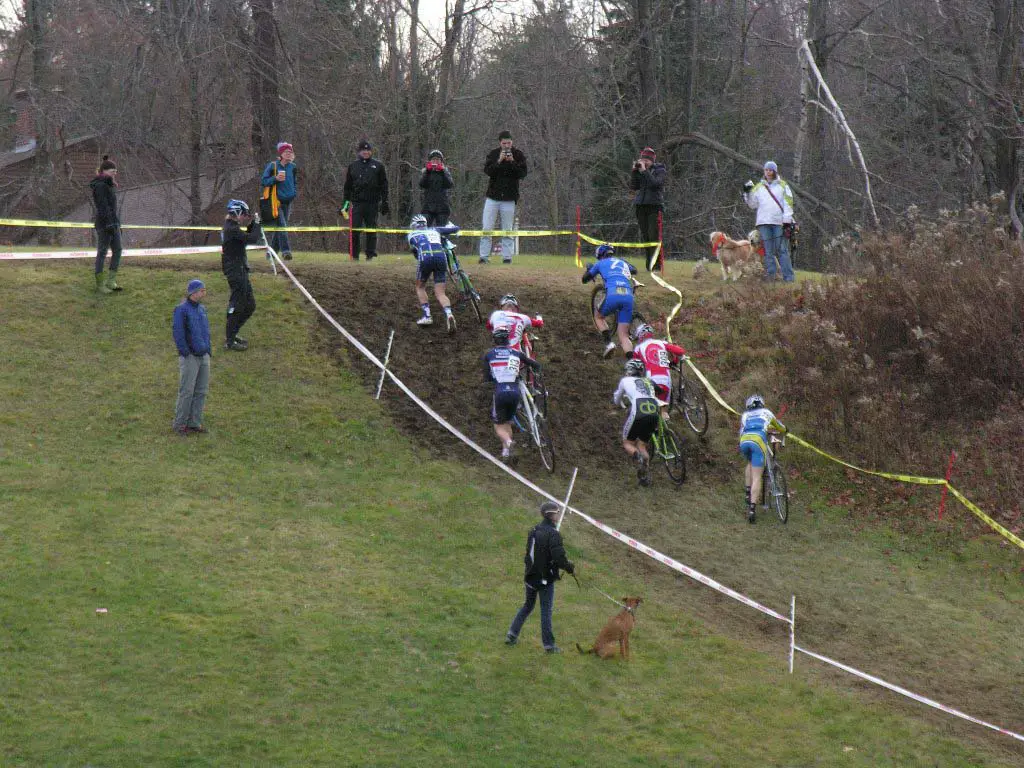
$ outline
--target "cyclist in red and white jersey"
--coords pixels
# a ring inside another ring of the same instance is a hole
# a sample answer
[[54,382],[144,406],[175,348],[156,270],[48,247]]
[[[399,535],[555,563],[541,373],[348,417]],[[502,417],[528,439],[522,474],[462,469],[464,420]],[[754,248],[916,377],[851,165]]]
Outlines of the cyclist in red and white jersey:
[[642,324],[635,329],[633,338],[636,343],[633,352],[635,358],[640,360],[644,363],[647,376],[654,384],[659,399],[667,403],[669,399],[671,388],[670,367],[686,354],[686,349],[666,341],[654,338],[654,329],[648,324]]
[[505,327],[509,332],[509,348],[523,352],[523,338],[526,331],[529,327],[539,328],[543,327],[543,320],[539,314],[534,319],[519,311],[520,307],[517,297],[511,293],[503,295],[499,303],[500,308],[491,313],[487,323],[488,329],[492,331]]

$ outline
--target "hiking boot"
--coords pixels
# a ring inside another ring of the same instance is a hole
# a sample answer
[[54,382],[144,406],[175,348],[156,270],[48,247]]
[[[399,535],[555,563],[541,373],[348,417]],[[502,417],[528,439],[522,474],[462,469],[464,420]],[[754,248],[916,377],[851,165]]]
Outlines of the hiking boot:
[[182,425],[183,426],[176,426],[172,427],[172,432],[177,436],[185,437],[189,434],[189,430],[186,426]]
[[112,289],[108,287],[105,280],[104,273],[100,272],[95,274],[97,292],[101,294],[109,294],[114,293]]
[[419,318],[416,322],[417,325],[422,326],[429,326],[433,324],[433,317],[425,315]]
[[546,647],[544,652],[551,654],[559,654],[563,651],[557,646]]
[[112,270],[109,272],[109,276],[105,282],[105,286],[112,292],[116,292],[123,291],[123,289],[116,281],[116,270]]
[[615,342],[609,341],[606,345],[602,355],[604,359],[609,359],[612,355],[616,347]]
[[248,349],[248,344],[243,342],[239,339],[235,338],[225,343],[225,349],[229,351],[244,351]]
[[517,638],[511,635],[507,635],[505,641],[504,640],[505,645],[510,646],[515,646],[517,643]]
[[285,251],[282,255],[283,260],[292,260],[293,257],[291,252],[289,251]]
[[246,346],[248,346],[248,340],[240,336],[236,336],[234,340]]
[[484,265],[489,264],[489,260],[481,257],[478,262],[478,264]]
[[749,505],[747,511],[747,517],[748,523],[752,524],[756,524],[756,513],[754,505]]
[[367,253],[364,259],[368,262],[373,259],[377,257],[377,254],[371,254]]
[[508,265],[512,264],[512,260],[510,259],[503,259],[501,263],[507,265]]
[[447,332],[450,334],[454,334],[456,331],[456,320],[452,314],[448,314],[446,317]]
[[199,425],[194,427],[190,426],[186,428],[189,433],[201,434],[205,434],[209,431],[202,425]]

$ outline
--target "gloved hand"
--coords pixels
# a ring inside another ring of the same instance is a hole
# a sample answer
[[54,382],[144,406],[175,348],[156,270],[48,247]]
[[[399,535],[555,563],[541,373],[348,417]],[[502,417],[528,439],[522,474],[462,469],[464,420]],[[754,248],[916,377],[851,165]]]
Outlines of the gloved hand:
[[754,185],[753,181],[747,180],[743,185],[743,192],[748,193],[753,189]]
[[253,216],[253,222],[258,225],[261,224],[261,217],[259,213],[255,213]]
[[390,207],[387,201],[381,203],[380,212],[381,214],[386,217],[390,215]]
[[567,573],[571,574],[570,575],[574,574],[574,564],[570,561],[565,569]]

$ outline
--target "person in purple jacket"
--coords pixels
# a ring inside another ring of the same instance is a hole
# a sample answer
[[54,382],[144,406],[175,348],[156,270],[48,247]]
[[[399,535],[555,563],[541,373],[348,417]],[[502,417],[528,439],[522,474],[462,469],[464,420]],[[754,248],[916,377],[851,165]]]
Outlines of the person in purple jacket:
[[205,307],[201,302],[207,293],[204,283],[196,278],[188,283],[185,299],[174,309],[172,321],[172,333],[179,356],[179,386],[173,428],[176,434],[184,436],[189,434],[207,432],[202,423],[203,410],[208,389],[211,347],[209,323]]

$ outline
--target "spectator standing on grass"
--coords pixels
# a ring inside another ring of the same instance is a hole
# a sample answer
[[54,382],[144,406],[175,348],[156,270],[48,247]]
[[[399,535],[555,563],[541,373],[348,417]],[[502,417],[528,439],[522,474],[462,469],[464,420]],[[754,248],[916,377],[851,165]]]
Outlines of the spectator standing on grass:
[[[378,213],[386,217],[390,215],[388,182],[384,165],[379,161],[372,158],[373,146],[367,139],[359,141],[357,159],[348,166],[344,187],[343,214],[347,215],[351,206],[351,224],[354,230],[361,228],[376,228]],[[377,232],[366,232],[366,261],[377,257]],[[361,248],[361,232],[352,230],[350,256],[358,262]]]
[[238,336],[239,330],[254,312],[256,304],[249,276],[250,269],[247,258],[247,246],[261,242],[263,235],[259,220],[254,219],[245,201],[233,199],[227,203],[227,214],[222,231],[222,269],[228,281],[231,292],[227,309],[226,338],[225,349],[232,351],[245,351],[248,347],[248,341]]
[[293,259],[287,229],[291,207],[297,195],[297,167],[294,161],[295,155],[292,144],[282,141],[277,144],[278,159],[269,163],[264,170],[261,180],[262,191],[261,195],[260,214],[264,225],[269,225],[278,228],[273,237],[272,247],[285,260]]
[[524,559],[525,567],[525,601],[511,623],[506,636],[506,644],[512,647],[516,644],[523,625],[540,597],[542,645],[547,653],[560,653],[561,649],[556,645],[552,624],[555,584],[560,577],[560,570],[574,574],[574,564],[566,558],[562,537],[555,524],[560,508],[557,503],[548,501],[543,503],[539,509],[543,520],[529,531]]
[[208,317],[202,301],[206,294],[205,284],[196,278],[188,282],[185,299],[174,309],[172,320],[172,333],[179,356],[179,386],[173,425],[174,432],[180,435],[207,432],[203,425],[203,411],[208,388],[211,351],[211,341]]
[[[117,168],[115,162],[104,154],[95,178],[90,183],[95,211],[94,224],[97,240],[97,253],[95,261],[95,276],[97,293],[106,294],[124,290],[115,280],[122,254],[121,232],[115,192]],[[109,276],[104,279],[104,263],[108,249],[111,253]]]
[[451,191],[454,185],[450,170],[446,167],[443,153],[438,149],[432,149],[428,155],[427,163],[421,174],[419,186],[423,191],[423,202],[421,212],[426,218],[427,227],[445,226],[448,222],[451,212]]
[[[667,168],[665,164],[657,162],[655,149],[645,146],[632,167],[630,178],[630,188],[637,191],[634,200],[635,213],[638,223],[640,242],[659,242],[659,222],[664,206],[664,195],[663,190],[667,175]],[[653,269],[652,260],[656,250],[655,246],[649,246],[645,249],[648,268]]]
[[[499,217],[502,231],[511,231],[515,224],[516,207],[519,197],[519,181],[526,177],[528,171],[526,157],[522,151],[514,147],[511,133],[506,130],[498,134],[499,146],[489,152],[485,159],[484,170],[489,179],[482,219],[482,230],[492,231]],[[512,236],[502,236],[502,263],[512,264],[514,242]],[[480,263],[488,264],[492,245],[492,236],[483,236],[480,240],[479,251]]]
[[778,174],[778,165],[770,160],[764,164],[763,177],[757,184],[748,180],[744,185],[743,197],[748,206],[756,212],[756,223],[765,251],[764,261],[765,279],[769,281],[774,280],[776,275],[776,260],[781,271],[784,282],[794,282],[795,278],[790,256],[789,239],[794,219],[792,189]]

